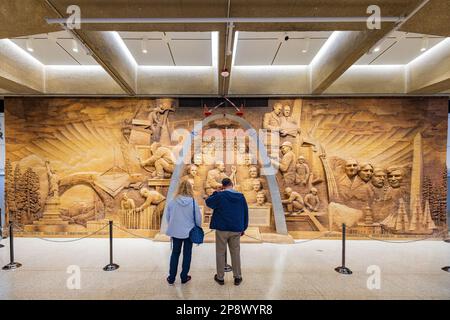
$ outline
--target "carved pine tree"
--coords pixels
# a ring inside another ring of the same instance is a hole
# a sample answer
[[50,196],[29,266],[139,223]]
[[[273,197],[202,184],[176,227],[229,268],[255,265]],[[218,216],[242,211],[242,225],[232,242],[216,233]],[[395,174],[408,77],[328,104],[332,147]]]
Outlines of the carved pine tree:
[[14,183],[13,170],[11,162],[9,159],[6,159],[5,168],[5,193],[6,215],[6,222],[10,221],[14,221],[17,209],[15,202],[15,190]]
[[429,176],[425,176],[424,179],[424,181],[422,191],[423,200],[424,202],[428,200],[429,202],[432,189],[432,184],[431,180]]
[[445,164],[445,166],[442,175],[442,180],[440,188],[439,196],[440,210],[440,214],[439,218],[438,225],[442,226],[446,224],[447,218],[447,168]]
[[39,219],[39,212],[41,208],[40,203],[40,196],[39,191],[40,185],[39,176],[29,167],[23,175],[22,174],[22,179],[23,189],[25,197],[25,205],[24,209],[26,212],[26,218],[27,222],[31,222],[35,220]]
[[26,212],[24,212],[25,204],[24,205],[25,198],[25,194],[23,189],[24,187],[22,184],[22,175],[21,171],[20,166],[18,163],[15,167],[14,174],[14,192],[15,198],[14,198],[16,209],[15,218],[14,216],[14,221],[20,224],[23,223],[23,220],[25,217]]

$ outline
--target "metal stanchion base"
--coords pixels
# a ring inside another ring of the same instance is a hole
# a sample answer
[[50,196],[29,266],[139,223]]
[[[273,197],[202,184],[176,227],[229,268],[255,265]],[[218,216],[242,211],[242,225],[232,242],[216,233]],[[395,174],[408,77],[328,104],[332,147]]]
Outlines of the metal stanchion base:
[[21,263],[13,262],[12,262],[8,264],[3,267],[2,270],[14,270],[19,268],[23,265]]
[[225,272],[231,272],[232,270],[232,266],[228,264],[227,263],[224,269]]
[[344,266],[338,266],[340,267],[336,267],[334,270],[339,273],[348,275],[352,274],[352,271],[348,268]]
[[442,270],[448,272],[450,272],[450,266],[445,266],[447,267],[443,267]]
[[118,269],[119,267],[119,265],[112,263],[114,264],[109,264],[102,269],[105,271],[113,271]]

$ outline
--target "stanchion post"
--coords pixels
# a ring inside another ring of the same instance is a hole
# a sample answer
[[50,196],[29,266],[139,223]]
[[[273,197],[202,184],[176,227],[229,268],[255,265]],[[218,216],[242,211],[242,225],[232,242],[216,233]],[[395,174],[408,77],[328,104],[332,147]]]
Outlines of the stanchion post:
[[13,223],[10,222],[9,227],[9,235],[10,239],[9,243],[10,249],[10,263],[6,265],[1,269],[5,270],[13,270],[18,268],[22,266],[22,264],[14,261],[14,251],[13,232]]
[[352,271],[348,268],[345,265],[345,261],[346,253],[345,248],[346,250],[346,227],[345,223],[343,224],[342,225],[342,265],[340,266],[335,268],[335,271],[342,274],[348,275],[352,274]]
[[[3,238],[3,230],[2,217],[2,213],[0,208],[0,242]],[[0,248],[6,247],[4,245],[0,243]]]
[[113,262],[113,221],[110,220],[109,223],[109,232],[110,256],[110,263],[103,268],[104,271],[113,271],[119,268],[119,265],[114,263]]

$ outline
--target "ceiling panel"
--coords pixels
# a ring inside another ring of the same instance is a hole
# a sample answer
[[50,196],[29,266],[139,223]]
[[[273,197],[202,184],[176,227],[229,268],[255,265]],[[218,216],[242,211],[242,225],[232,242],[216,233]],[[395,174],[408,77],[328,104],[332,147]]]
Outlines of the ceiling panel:
[[234,65],[269,65],[271,64],[277,50],[279,43],[278,39],[260,39],[242,40],[239,35],[236,51],[235,60]]
[[[378,57],[372,64],[378,65],[387,64],[407,64],[422,54],[421,50],[423,41],[421,38],[408,38],[398,41],[385,52]],[[443,40],[445,38],[429,38],[428,50]]]
[[[73,51],[74,44],[72,35],[67,31],[62,31],[58,32],[54,32],[49,34],[39,34],[27,37],[22,37],[10,39],[38,60],[45,65],[97,65],[97,63],[91,56],[87,55],[82,46],[78,42],[78,52]],[[34,51],[32,52],[27,51],[26,43],[27,39],[32,39],[31,41]]]
[[176,66],[212,66],[212,55],[211,40],[171,40],[169,44],[175,61]]
[[126,45],[135,59],[138,65],[161,66],[174,66],[169,49],[167,45],[164,41],[160,40],[147,40],[147,48],[148,52],[146,54],[142,52],[142,40],[135,39],[137,40],[124,40]]
[[[270,65],[273,61],[273,65],[306,65],[310,63],[313,58],[332,33],[333,32],[300,32],[291,31],[287,32],[238,32],[238,41],[235,59],[235,65]],[[301,51],[306,48],[307,39],[309,39],[309,46],[306,53]],[[288,36],[288,40],[284,39]]]
[[[292,38],[287,41],[283,42],[278,52],[273,65],[308,65],[326,41],[326,39],[296,39]],[[302,52],[302,50],[307,50],[306,52]]]
[[70,55],[60,46],[52,40],[39,38],[31,40],[31,46],[34,51],[32,52],[27,51],[27,39],[12,39],[12,41],[38,60],[45,65],[78,65],[78,62]]
[[92,58],[92,56],[88,55],[82,46],[78,44],[77,46],[78,48],[78,52],[73,52],[74,44],[73,40],[67,39],[59,39],[58,38],[57,43],[65,49],[73,58],[75,60],[81,65],[96,65],[98,64],[95,59]]
[[[161,66],[173,66],[174,64],[178,66],[208,66],[212,65],[211,48],[211,32],[170,32],[166,33],[160,32],[119,32],[120,35],[134,57],[138,65]],[[142,43],[143,39],[148,39],[147,46],[148,54],[142,53]]]
[[[424,35],[412,33],[395,32],[377,46],[381,49],[377,52],[367,53],[358,60],[355,64],[360,65],[399,65],[407,64],[419,56],[424,53],[420,49],[422,48]],[[440,37],[428,36],[428,50],[446,38]]]

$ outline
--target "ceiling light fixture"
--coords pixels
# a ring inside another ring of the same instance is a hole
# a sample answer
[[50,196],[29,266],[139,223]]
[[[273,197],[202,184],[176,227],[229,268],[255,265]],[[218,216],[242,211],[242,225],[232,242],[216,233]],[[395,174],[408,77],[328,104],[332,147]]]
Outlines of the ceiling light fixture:
[[27,51],[32,52],[34,52],[33,39],[34,38],[28,38],[26,41],[26,47]]
[[374,48],[373,52],[379,52],[380,51],[380,47],[375,47],[377,48]]
[[74,38],[72,41],[72,51],[76,53],[78,53],[79,52],[78,43]]
[[420,51],[422,52],[426,52],[424,51],[428,50],[429,44],[429,38],[427,37],[423,37],[422,39],[422,43]]
[[146,37],[141,40],[141,50],[143,54],[147,54],[148,52],[148,37],[147,39]]
[[310,39],[309,38],[305,38],[304,41],[304,46],[301,52],[303,53],[307,53],[309,50],[310,43]]

